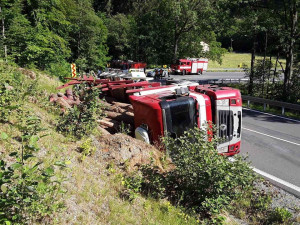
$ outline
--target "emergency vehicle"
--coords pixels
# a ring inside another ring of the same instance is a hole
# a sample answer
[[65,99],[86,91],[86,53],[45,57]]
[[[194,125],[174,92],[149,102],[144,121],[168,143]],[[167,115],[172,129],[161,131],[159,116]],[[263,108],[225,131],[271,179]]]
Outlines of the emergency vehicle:
[[240,149],[242,118],[242,102],[239,90],[230,88],[221,88],[214,86],[206,86],[195,85],[185,86],[171,85],[161,87],[147,88],[143,90],[136,91],[130,90],[131,94],[129,97],[134,110],[135,134],[136,138],[152,144],[160,142],[161,137],[169,135],[174,138],[181,136],[187,130],[196,126],[200,128],[207,129],[207,124],[213,124],[217,126],[217,131],[216,135],[221,139],[217,147],[219,153],[225,155],[230,156],[239,153]]
[[175,74],[180,74],[184,75],[189,74],[201,74],[208,69],[208,59],[204,58],[188,58],[186,59],[179,59],[175,64],[171,65],[172,73]]

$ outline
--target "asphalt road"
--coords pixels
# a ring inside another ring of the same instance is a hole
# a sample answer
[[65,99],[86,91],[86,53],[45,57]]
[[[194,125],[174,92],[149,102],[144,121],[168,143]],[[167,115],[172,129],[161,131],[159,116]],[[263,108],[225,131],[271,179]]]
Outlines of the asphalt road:
[[245,78],[245,73],[243,72],[205,72],[201,75],[170,75],[171,78],[176,79],[183,79],[197,81],[201,80],[220,79],[241,79]]
[[245,155],[248,153],[250,162],[252,160],[252,166],[274,176],[299,187],[300,187],[300,121],[296,121],[265,114],[244,109],[243,112],[243,122],[241,154]]

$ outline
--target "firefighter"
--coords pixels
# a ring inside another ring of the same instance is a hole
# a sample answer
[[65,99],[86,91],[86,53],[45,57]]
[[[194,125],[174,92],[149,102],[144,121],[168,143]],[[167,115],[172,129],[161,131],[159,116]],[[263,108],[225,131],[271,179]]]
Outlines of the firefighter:
[[158,69],[155,69],[155,77],[153,78],[158,79],[159,79]]
[[163,76],[163,69],[161,68],[159,72],[159,76],[161,80]]

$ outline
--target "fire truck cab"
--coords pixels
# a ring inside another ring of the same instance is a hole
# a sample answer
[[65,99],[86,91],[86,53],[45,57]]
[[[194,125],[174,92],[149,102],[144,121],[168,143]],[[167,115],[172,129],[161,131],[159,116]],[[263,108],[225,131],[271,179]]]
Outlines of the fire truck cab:
[[217,131],[216,135],[221,138],[217,148],[219,153],[230,156],[239,153],[241,136],[241,122],[242,116],[241,97],[238,89],[218,89],[211,86],[199,86],[181,87],[172,86],[170,89],[158,88],[153,88],[153,93],[148,89],[146,94],[132,95],[129,97],[134,109],[135,134],[137,138],[149,143],[159,143],[162,136],[169,135],[174,138],[180,137],[185,131],[196,126],[200,128],[207,128],[207,124],[213,123],[217,126]]
[[171,65],[172,73],[175,74],[180,74],[184,75],[189,74],[201,74],[205,71],[207,70],[208,64],[208,59],[204,58],[188,58],[186,59],[179,59],[175,64]]

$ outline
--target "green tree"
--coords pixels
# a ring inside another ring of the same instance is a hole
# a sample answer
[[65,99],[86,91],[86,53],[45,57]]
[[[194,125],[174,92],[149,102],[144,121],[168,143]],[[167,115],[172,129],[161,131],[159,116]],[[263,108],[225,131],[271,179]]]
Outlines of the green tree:
[[108,36],[107,43],[109,47],[109,53],[113,58],[114,59],[130,59],[133,46],[132,45],[133,36],[132,36],[134,20],[131,16],[127,16],[123,14],[117,14],[117,15],[110,17],[106,20],[107,27],[109,32],[108,31]]

